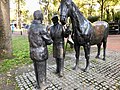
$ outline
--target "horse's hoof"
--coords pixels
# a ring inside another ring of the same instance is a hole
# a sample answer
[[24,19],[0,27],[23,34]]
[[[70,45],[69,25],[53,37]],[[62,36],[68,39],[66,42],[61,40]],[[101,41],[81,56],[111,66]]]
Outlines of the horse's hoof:
[[88,70],[86,69],[80,69],[84,72],[86,72]]
[[102,60],[105,61],[107,59],[103,58]]
[[58,74],[58,72],[53,72],[56,74]]
[[74,69],[72,70],[77,70],[77,66],[76,66],[72,68]]
[[35,87],[37,90],[40,89],[40,86],[36,84]]
[[101,59],[99,58],[101,57],[97,56],[94,58]]
[[49,88],[49,84],[47,83],[43,84],[42,84],[40,89],[38,90],[46,90],[47,88],[48,86]]
[[63,74],[58,74],[59,78],[63,77],[65,75]]
[[76,70],[76,67],[73,67],[73,70]]

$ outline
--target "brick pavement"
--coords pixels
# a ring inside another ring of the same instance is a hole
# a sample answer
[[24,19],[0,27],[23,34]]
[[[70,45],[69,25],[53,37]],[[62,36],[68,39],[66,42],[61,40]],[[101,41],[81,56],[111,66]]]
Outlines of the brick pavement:
[[[93,51],[90,56],[90,66],[88,71],[86,72],[84,72],[80,69],[83,68],[84,68],[85,64],[84,52],[82,51],[81,51],[80,64],[78,70],[72,70],[73,65],[75,62],[74,52],[72,53],[67,54],[66,57],[64,69],[64,77],[60,78],[54,73],[55,71],[55,67],[56,67],[53,63],[53,65],[48,64],[47,67],[47,79],[48,87],[44,90],[120,90],[120,60],[119,55],[120,57],[120,52],[117,52],[107,51],[107,54],[106,61],[104,61],[100,59],[95,59],[96,51],[95,53],[93,49]],[[20,86],[20,90],[36,90],[35,87],[35,83],[36,83],[34,71],[31,71],[24,73],[20,75],[16,76],[16,80],[18,83],[19,88]],[[32,64],[31,67],[33,68]]]
[[115,51],[119,51],[120,53],[120,35],[109,35],[107,41],[108,39],[107,45],[107,49],[110,50]]

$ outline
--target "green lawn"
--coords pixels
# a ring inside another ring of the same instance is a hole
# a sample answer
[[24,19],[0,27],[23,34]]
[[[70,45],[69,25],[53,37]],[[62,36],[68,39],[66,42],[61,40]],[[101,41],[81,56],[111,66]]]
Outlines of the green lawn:
[[[12,40],[13,54],[13,58],[11,59],[6,59],[0,62],[0,73],[3,73],[9,71],[11,69],[15,69],[13,68],[19,67],[26,64],[31,64],[32,62],[32,60],[28,57],[30,57],[29,54],[29,46],[28,37],[24,36],[14,36],[13,38],[12,36]],[[49,45],[48,48],[49,54],[52,53],[52,45]],[[69,44],[67,50],[67,51],[71,51],[70,47],[69,49]]]
[[11,69],[15,69],[13,68],[26,64],[30,64],[32,62],[29,57],[29,46],[27,37],[21,36],[17,36],[19,37],[13,37],[12,40],[13,56],[13,58],[11,59],[6,59],[0,63],[0,73],[8,71]]
[[[31,64],[32,62],[32,60],[30,60],[29,55],[29,45],[28,38],[25,36],[19,36],[15,37],[12,37],[12,41],[13,53],[13,58],[11,59],[6,59],[0,62],[0,73],[3,73],[10,70],[11,69],[13,69],[17,67],[21,66],[25,64]],[[48,46],[49,50],[49,53],[52,51],[51,46]]]

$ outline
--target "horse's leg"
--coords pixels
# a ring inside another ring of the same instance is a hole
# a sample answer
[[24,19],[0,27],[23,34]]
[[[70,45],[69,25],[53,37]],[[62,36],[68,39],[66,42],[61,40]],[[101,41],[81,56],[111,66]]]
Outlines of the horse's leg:
[[79,57],[80,49],[80,45],[76,45],[76,43],[74,46],[76,54],[75,55],[76,59],[76,63],[73,69],[74,70],[76,70],[78,68],[79,62]]
[[98,51],[96,58],[99,58],[101,46],[102,43],[99,43],[98,45],[97,43]]
[[90,44],[88,43],[82,47],[84,47],[86,62],[86,66],[84,70],[85,71],[86,71],[89,65],[89,61],[90,53]]
[[106,52],[106,45],[107,41],[105,39],[103,42],[103,60],[105,60]]

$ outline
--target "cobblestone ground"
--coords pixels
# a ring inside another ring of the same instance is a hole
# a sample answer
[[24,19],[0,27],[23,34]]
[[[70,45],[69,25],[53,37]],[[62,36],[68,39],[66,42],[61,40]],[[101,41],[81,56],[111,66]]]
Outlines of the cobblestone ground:
[[[70,53],[66,55],[66,57],[64,69],[64,77],[60,78],[54,73],[56,68],[56,65],[54,64],[49,64],[49,62],[48,61],[47,70],[47,79],[48,87],[44,90],[120,90],[120,57],[120,52],[115,52],[109,51],[107,52],[106,61],[104,61],[101,59],[95,59],[96,52],[93,51],[90,56],[90,64],[89,69],[87,72],[83,72],[81,69],[85,67],[85,63],[84,52],[82,51],[80,55],[81,55],[80,57],[79,68],[76,70],[74,70],[72,69],[74,65],[75,61],[74,53]],[[36,82],[35,77],[34,71],[31,71],[24,73],[18,76],[16,76],[16,80],[18,83],[19,88],[20,86],[20,90],[36,90],[35,87]],[[31,67],[33,68],[32,64]]]

